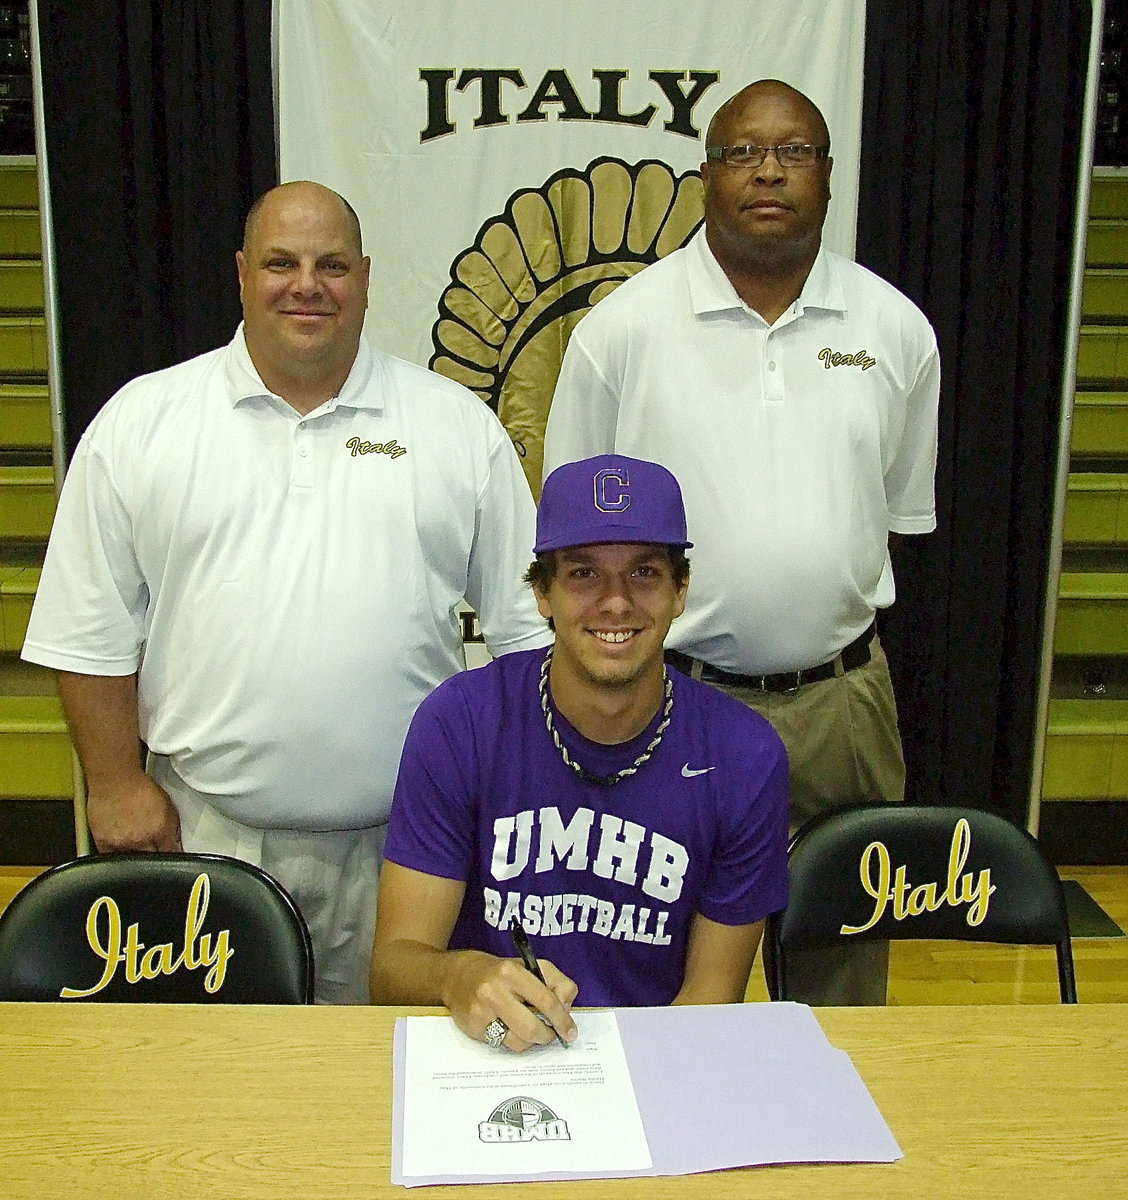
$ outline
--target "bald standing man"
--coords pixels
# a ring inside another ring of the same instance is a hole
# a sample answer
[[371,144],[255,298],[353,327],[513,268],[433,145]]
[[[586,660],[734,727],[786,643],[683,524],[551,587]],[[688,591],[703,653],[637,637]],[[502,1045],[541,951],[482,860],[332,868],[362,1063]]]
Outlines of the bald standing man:
[[492,412],[461,386],[372,348],[363,335],[370,267],[356,213],[340,195],[314,182],[293,182],[271,190],[252,205],[236,262],[244,318],[229,345],[127,384],[106,405],[83,436],[66,478],[22,657],[55,669],[66,716],[86,774],[88,823],[98,850],[216,851],[261,865],[292,893],[313,934],[319,1002],[366,1003],[376,888],[392,788],[407,726],[420,699],[464,665],[456,608],[465,597],[480,615],[486,642],[494,655],[544,645],[546,634],[522,577],[534,524],[533,504],[513,447]]
[[[848,801],[903,799],[905,775],[893,689],[874,618],[895,599],[890,544],[897,536],[925,534],[935,527],[934,483],[940,370],[936,340],[928,321],[910,300],[873,273],[821,245],[834,167],[827,121],[811,99],[781,80],[750,83],[723,104],[708,126],[703,164],[704,227],[687,245],[625,282],[580,321],[568,345],[546,429],[544,469],[609,451],[654,460],[674,470],[682,486],[690,527],[698,531],[693,589],[667,644],[669,663],[734,695],[769,719],[788,751],[792,825]],[[886,998],[884,946],[870,944],[850,954],[807,952],[794,974],[799,996],[813,1004],[881,1004]]]

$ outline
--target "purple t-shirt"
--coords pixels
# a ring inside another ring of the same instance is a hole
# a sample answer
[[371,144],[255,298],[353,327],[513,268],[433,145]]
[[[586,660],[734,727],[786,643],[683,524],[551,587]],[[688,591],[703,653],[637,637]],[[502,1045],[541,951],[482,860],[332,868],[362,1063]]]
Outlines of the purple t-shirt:
[[[510,919],[520,917],[539,957],[549,960],[579,984],[578,1005],[633,1006],[669,1004],[682,985],[690,924],[695,913],[728,925],[752,923],[787,904],[787,762],[782,743],[765,719],[730,697],[674,671],[672,720],[657,751],[636,773],[609,787],[586,781],[566,765],[547,731],[537,690],[543,649],[511,654],[445,681],[420,705],[408,733],[395,790],[385,856],[403,867],[467,883],[463,904],[449,943],[452,949],[474,948],[511,958]],[[633,762],[653,737],[661,714],[635,740],[607,747],[585,739],[555,710],[554,723],[571,756],[594,775],[608,776]]]

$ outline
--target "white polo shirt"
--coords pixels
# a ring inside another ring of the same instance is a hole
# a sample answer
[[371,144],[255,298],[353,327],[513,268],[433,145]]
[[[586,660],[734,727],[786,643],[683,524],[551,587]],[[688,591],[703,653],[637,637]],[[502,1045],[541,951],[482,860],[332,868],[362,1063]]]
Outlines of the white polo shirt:
[[386,822],[403,739],[418,701],[463,665],[457,606],[464,596],[478,610],[487,644],[495,654],[545,644],[549,634],[522,579],[534,540],[534,506],[513,447],[496,417],[466,389],[422,368],[374,350],[364,340],[341,394],[304,418],[264,387],[251,362],[241,328],[229,346],[127,384],[105,407],[83,436],[65,483],[22,656],[51,668],[93,675],[139,674],[140,733],[152,751],[167,756],[183,781],[227,816],[252,826],[309,829],[359,828]]
[[690,537],[694,542],[687,610],[672,628],[666,643],[732,672],[755,673],[795,670],[827,661],[868,626],[876,609],[894,601],[894,584],[887,551],[888,532],[923,533],[933,529],[939,365],[935,336],[926,318],[906,297],[868,270],[823,248],[797,301],[771,327],[741,300],[709,249],[702,230],[689,244],[625,282],[582,318],[569,343],[549,415],[544,455],[545,473],[565,462],[612,450],[660,462],[675,474],[683,488]]

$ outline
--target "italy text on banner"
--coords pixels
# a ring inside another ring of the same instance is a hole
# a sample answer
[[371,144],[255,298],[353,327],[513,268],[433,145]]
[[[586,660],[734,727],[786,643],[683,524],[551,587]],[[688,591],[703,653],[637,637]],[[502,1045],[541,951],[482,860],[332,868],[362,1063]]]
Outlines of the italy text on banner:
[[274,0],[281,179],[317,179],[344,194],[358,210],[373,263],[368,333],[380,347],[459,379],[499,411],[538,493],[544,422],[566,340],[579,317],[620,282],[688,240],[701,220],[700,164],[707,121],[723,100],[754,78],[780,78],[802,89],[822,108],[832,131],[833,195],[825,236],[831,248],[853,254],[861,115],[864,0],[696,0],[568,0],[431,0]]

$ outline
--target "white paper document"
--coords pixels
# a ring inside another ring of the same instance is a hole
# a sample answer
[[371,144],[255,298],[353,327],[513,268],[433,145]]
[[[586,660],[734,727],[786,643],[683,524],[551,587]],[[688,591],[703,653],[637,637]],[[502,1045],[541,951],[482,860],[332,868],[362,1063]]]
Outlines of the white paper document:
[[581,1041],[569,1049],[556,1045],[519,1055],[491,1050],[464,1037],[447,1017],[400,1018],[396,1023],[393,1054],[392,1181],[403,1185],[681,1174],[771,1163],[891,1162],[901,1157],[900,1148],[847,1054],[831,1045],[810,1008],[792,1003],[625,1009],[608,1012],[572,1012],[581,1029]]
[[425,1177],[560,1177],[561,1173],[646,1173],[652,1162],[614,1011],[573,1013],[581,1036],[566,1048],[557,1042],[519,1054],[493,1049],[467,1038],[448,1017],[407,1017],[405,1054],[412,1067],[404,1077],[402,1175],[422,1181]]

